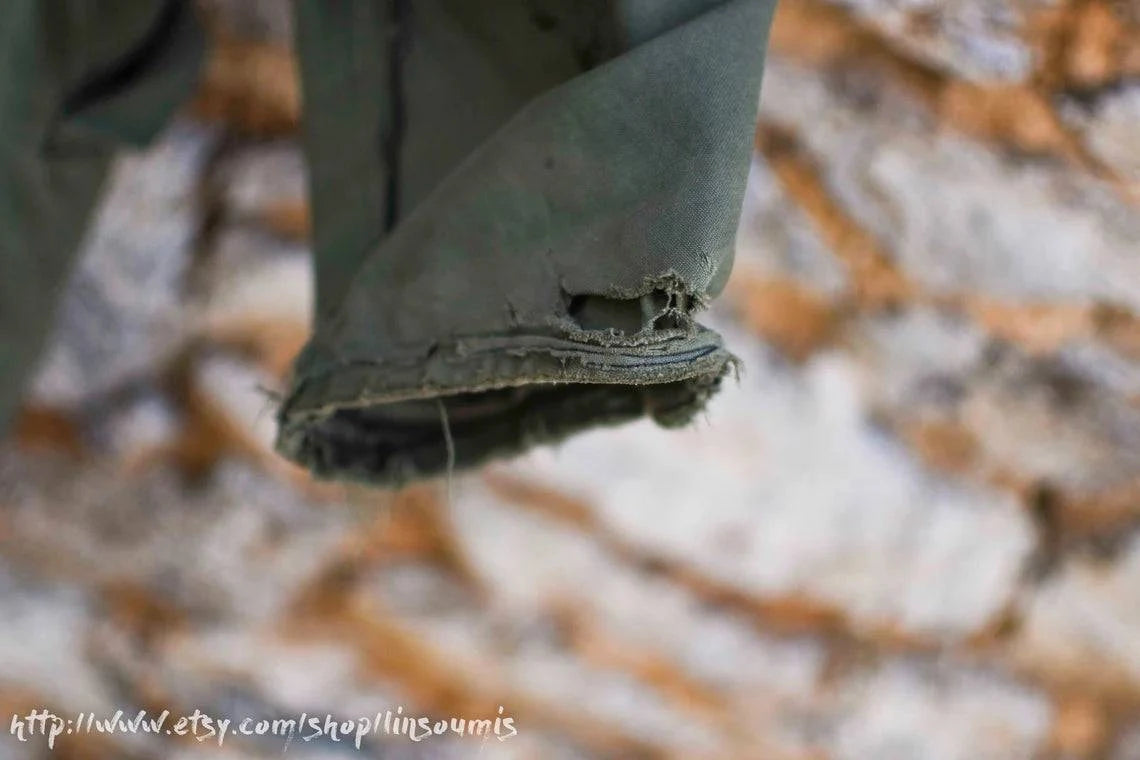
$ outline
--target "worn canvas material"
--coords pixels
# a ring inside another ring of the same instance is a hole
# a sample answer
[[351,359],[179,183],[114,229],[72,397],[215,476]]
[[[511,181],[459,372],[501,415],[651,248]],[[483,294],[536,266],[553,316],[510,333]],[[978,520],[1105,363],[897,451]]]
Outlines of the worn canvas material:
[[318,319],[313,338],[296,362],[291,390],[280,411],[279,451],[321,475],[390,485],[476,463],[582,430],[648,415],[663,425],[684,425],[703,405],[734,362],[716,334],[695,322],[694,314],[719,292],[728,274],[749,160],[772,0],[423,0],[398,2],[300,0],[297,20],[305,109],[305,141],[312,168],[318,283]]

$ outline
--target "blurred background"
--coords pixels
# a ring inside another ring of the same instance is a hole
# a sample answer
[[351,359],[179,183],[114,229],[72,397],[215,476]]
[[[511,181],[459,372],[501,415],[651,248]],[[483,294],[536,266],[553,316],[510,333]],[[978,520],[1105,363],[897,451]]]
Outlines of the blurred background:
[[[1140,100],[1140,5],[1126,0],[782,0],[773,36],[734,273],[726,293],[706,315],[745,365],[692,429],[668,433],[645,423],[594,433],[479,472],[392,493],[317,483],[273,454],[274,394],[308,331],[311,303],[303,161],[297,142],[299,108],[287,0],[202,0],[216,43],[199,94],[151,151],[121,157],[59,312],[57,331],[13,436],[0,444],[0,712],[165,709],[233,717],[332,713],[345,719],[393,708],[440,717],[512,715],[519,735],[509,740],[369,738],[362,755],[389,758],[753,758],[760,760],[1140,759]],[[228,739],[223,750],[193,741],[125,736],[62,737],[52,758],[268,758],[282,755],[280,739]],[[359,754],[347,744],[293,742],[288,756],[330,758]],[[41,742],[19,743],[0,730],[0,758],[47,757]]]

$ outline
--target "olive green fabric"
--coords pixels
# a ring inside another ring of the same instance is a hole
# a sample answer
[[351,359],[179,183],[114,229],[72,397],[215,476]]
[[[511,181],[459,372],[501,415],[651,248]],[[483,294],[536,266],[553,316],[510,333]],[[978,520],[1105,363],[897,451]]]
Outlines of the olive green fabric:
[[56,296],[67,274],[116,146],[144,144],[157,132],[194,85],[203,42],[186,3],[127,0],[5,0],[0,28],[0,431],[9,422],[51,325]]
[[[304,134],[314,214],[317,309],[313,337],[297,359],[279,417],[278,450],[322,476],[392,485],[511,453],[588,428],[648,415],[663,425],[683,425],[702,407],[734,362],[717,335],[696,322],[693,315],[720,291],[728,275],[749,159],[767,35],[775,0],[294,0],[304,103]],[[55,299],[116,146],[146,143],[192,87],[202,49],[188,0],[9,0],[0,35],[0,416],[3,425],[44,340]]]
[[297,0],[297,27],[314,210],[318,305],[314,336],[295,363],[291,390],[279,412],[278,450],[320,475],[389,485],[479,462],[597,425],[649,416],[665,425],[684,424],[701,408],[734,361],[716,334],[696,323],[692,315],[721,288],[728,275],[751,147],[772,0]]

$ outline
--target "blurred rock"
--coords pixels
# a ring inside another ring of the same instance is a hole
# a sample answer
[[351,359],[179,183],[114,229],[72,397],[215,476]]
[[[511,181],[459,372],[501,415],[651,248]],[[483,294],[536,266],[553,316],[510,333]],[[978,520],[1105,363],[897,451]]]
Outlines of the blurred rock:
[[87,704],[93,709],[110,707],[113,697],[94,666],[83,656],[83,641],[90,615],[91,600],[80,589],[30,578],[5,563],[0,564],[0,670],[5,688],[19,687],[45,701],[42,705]]
[[273,450],[276,427],[274,394],[281,392],[275,379],[247,363],[233,357],[218,353],[202,357],[195,363],[190,382],[199,415],[214,421],[213,425],[219,437],[218,445],[268,464],[277,462]]
[[1136,135],[1140,129],[1140,86],[1134,85],[1105,93],[1090,106],[1072,105],[1062,113],[1083,132],[1084,141],[1091,152],[1107,165],[1112,167],[1130,182],[1135,183],[1140,182],[1140,151],[1137,147]]
[[178,122],[149,150],[119,158],[59,306],[54,336],[31,391],[32,399],[50,405],[75,406],[135,379],[151,376],[164,360],[178,351],[187,331],[182,307],[185,278],[191,264],[201,211],[197,196],[199,176],[218,139],[215,131],[190,122]]
[[822,354],[796,372],[773,362],[746,339],[729,330],[729,344],[748,368],[740,387],[730,384],[712,404],[706,425],[664,437],[649,423],[589,434],[553,450],[542,450],[515,465],[519,473],[574,495],[594,507],[605,525],[633,544],[702,570],[722,581],[760,596],[801,593],[840,607],[859,625],[891,625],[936,636],[961,637],[984,627],[1012,597],[1021,565],[1033,545],[1030,527],[1011,496],[980,487],[946,483],[930,477],[907,451],[877,429],[857,388],[854,366],[837,354]]
[[820,239],[803,212],[787,195],[763,160],[757,159],[751,164],[743,211],[737,238],[737,256],[733,270],[758,277],[771,278],[783,277],[806,283],[821,293],[834,297],[841,295],[847,283],[847,272]]
[[317,510],[291,487],[234,461],[223,464],[197,489],[186,489],[170,470],[157,467],[134,479],[125,479],[116,469],[100,465],[71,478],[61,478],[59,465],[32,459],[8,457],[4,477],[19,484],[0,494],[6,513],[6,530],[20,544],[9,553],[27,566],[36,566],[55,575],[81,580],[84,587],[93,588],[128,579],[175,605],[209,617],[219,616],[263,619],[278,612],[298,578],[314,571],[330,541],[340,535],[337,516]]
[[875,407],[889,415],[913,421],[926,420],[953,421],[969,433],[991,475],[999,473],[1008,481],[1021,483],[1044,482],[1071,495],[1093,495],[1132,483],[1140,469],[1140,415],[1126,395],[1118,396],[1107,389],[1123,384],[1129,390],[1134,366],[1101,348],[1070,351],[1059,356],[1032,357],[1011,348],[999,349],[976,326],[956,315],[914,309],[904,317],[875,317],[860,333],[858,347],[864,386],[874,399]]
[[275,140],[240,148],[221,162],[217,168],[216,180],[222,189],[223,199],[228,212],[240,218],[252,219],[264,216],[268,211],[286,204],[302,204],[307,196],[306,169],[300,148],[294,141]]
[[1123,733],[1110,755],[1111,760],[1129,760],[1135,757],[1140,757],[1140,726],[1130,726]]
[[1071,300],[1081,305],[1101,300],[1140,310],[1140,264],[1132,253],[1140,242],[1140,214],[1095,179],[1042,162],[1013,162],[994,149],[954,135],[929,133],[929,127],[884,102],[874,111],[859,108],[809,70],[776,62],[767,73],[762,103],[766,119],[795,127],[821,168],[828,190],[847,207],[855,218],[887,246],[900,269],[934,293],[986,295],[999,299]]
[[[492,607],[518,630],[528,630],[524,625],[538,610],[563,621],[562,635],[569,638],[571,648],[602,666],[632,668],[645,681],[643,685],[688,714],[683,721],[689,725],[725,723],[720,730],[731,742],[720,746],[719,753],[732,757],[750,747],[763,746],[784,733],[785,750],[804,746],[806,738],[794,727],[820,679],[826,655],[821,647],[811,639],[785,640],[759,634],[736,615],[704,606],[703,599],[662,579],[647,578],[593,535],[571,528],[517,504],[508,511],[492,490],[469,483],[455,504],[456,531],[475,569],[490,584]],[[640,724],[646,719],[624,707],[605,717],[622,725]]]
[[103,451],[122,463],[127,470],[144,467],[152,461],[163,456],[174,444],[181,426],[177,411],[166,396],[155,387],[147,387],[105,410],[94,425],[96,431],[94,435]]
[[918,58],[965,78],[979,80],[1020,80],[1029,75],[1035,52],[1023,35],[1029,12],[1050,6],[1050,0],[1010,0],[1001,4],[982,0],[833,0],[838,4],[851,8],[864,21],[882,30],[891,41]]
[[223,35],[218,36],[210,48],[201,83],[189,110],[196,116],[210,123],[223,123],[235,132],[256,137],[269,138],[295,134],[299,127],[301,112],[301,95],[293,52],[286,43],[274,40],[266,42]]
[[210,258],[199,275],[199,307],[205,311],[210,326],[215,327],[230,321],[259,321],[266,323],[276,320],[308,324],[311,318],[313,284],[311,255],[306,246],[279,241],[258,228],[245,225],[226,226],[219,232]]
[[839,700],[851,706],[834,735],[834,757],[844,760],[861,760],[872,757],[922,758],[926,760],[1020,759],[1034,757],[1047,738],[1052,716],[1048,701],[1029,690],[986,673],[892,664],[844,686]]
[[1069,561],[1055,577],[1046,581],[1025,600],[1025,619],[1014,657],[1037,665],[1063,682],[1087,680],[1112,690],[1135,691],[1129,684],[1140,680],[1140,643],[1135,634],[1140,622],[1140,541],[1132,538],[1118,560],[1109,564],[1092,558],[1076,557]]
[[313,310],[313,276],[310,252],[304,246],[279,241],[254,228],[235,226],[226,228],[219,236],[211,259],[200,274],[198,292],[193,302],[195,331],[213,342],[246,351],[258,359],[262,369],[268,372],[267,387],[276,387],[309,336]]

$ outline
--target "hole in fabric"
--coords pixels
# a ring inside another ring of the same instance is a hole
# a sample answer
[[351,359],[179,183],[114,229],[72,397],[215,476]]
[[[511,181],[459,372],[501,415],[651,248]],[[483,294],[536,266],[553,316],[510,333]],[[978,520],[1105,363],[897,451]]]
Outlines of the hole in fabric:
[[575,295],[568,298],[566,307],[569,315],[574,318],[577,319],[581,313],[586,303],[587,296],[581,295]]
[[670,314],[671,306],[677,297],[658,290],[636,299],[618,299],[594,295],[574,295],[567,300],[567,313],[581,329],[593,331],[614,331],[625,334],[636,334],[649,327],[659,328],[683,324],[683,313]]

